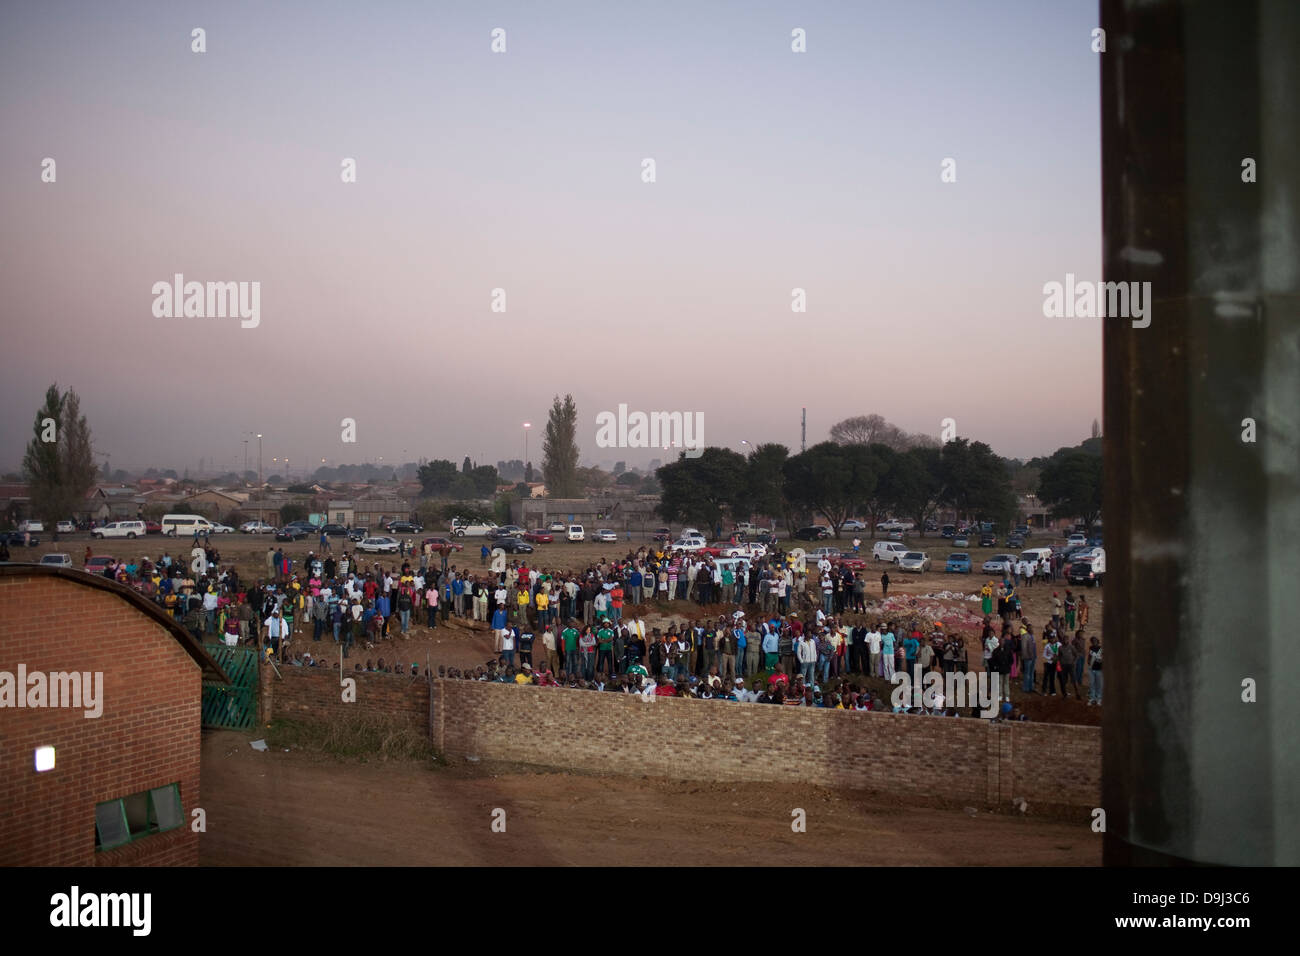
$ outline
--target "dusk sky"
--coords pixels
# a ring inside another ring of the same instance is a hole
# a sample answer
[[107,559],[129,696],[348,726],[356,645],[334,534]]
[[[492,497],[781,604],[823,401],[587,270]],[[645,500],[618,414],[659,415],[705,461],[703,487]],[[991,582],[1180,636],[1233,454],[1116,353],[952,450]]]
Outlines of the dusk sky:
[[[296,473],[327,463],[471,456],[483,464],[524,456],[523,421],[531,421],[530,458],[541,464],[541,434],[553,395],[574,393],[583,461],[645,463],[663,451],[596,448],[596,414],[619,407],[703,413],[705,443],[743,450],[741,440],[799,445],[800,408],[807,405],[809,445],[847,416],[876,412],[905,429],[938,435],[943,417],[1004,456],[1029,457],[1082,441],[1101,409],[1101,321],[1043,317],[1043,285],[1067,275],[1101,279],[1099,61],[1089,47],[1096,2],[694,3],[7,3],[0,13],[0,273],[5,374],[0,377],[0,470],[17,469],[45,389],[52,381],[79,392],[100,452],[117,468],[241,469],[248,432],[262,432],[264,469],[287,455]],[[260,282],[260,325],[242,329],[239,318],[155,318],[153,286],[178,272],[188,281]],[[341,442],[341,419],[356,419],[357,443]],[[793,288],[806,289],[807,313],[791,313]],[[357,182],[340,181],[343,158],[356,159]],[[807,53],[791,52],[792,29],[806,30]],[[190,52],[193,28],[206,30],[206,53]],[[943,159],[955,158],[957,182],[940,182]],[[506,30],[506,53],[490,51],[495,27]],[[44,158],[56,160],[57,182],[41,182]],[[506,290],[506,313],[491,311],[494,288]],[[642,182],[642,159],[655,159],[656,182]]]

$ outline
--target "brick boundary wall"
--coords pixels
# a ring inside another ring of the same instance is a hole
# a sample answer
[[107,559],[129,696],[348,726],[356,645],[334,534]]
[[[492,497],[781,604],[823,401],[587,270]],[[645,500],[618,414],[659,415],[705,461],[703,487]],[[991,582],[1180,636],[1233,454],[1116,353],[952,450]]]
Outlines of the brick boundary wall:
[[[1090,809],[1100,804],[1101,740],[1099,727],[1031,723],[995,724],[978,720],[781,707],[669,698],[644,699],[620,694],[434,679],[433,740],[438,751],[450,756],[472,756],[563,769],[697,780],[796,783],[875,791],[936,801],[1005,809],[1018,796],[1041,808]],[[288,667],[281,681],[266,667],[275,716],[330,720],[357,711],[395,718],[422,732],[429,727],[427,678],[357,673],[357,703],[343,704],[337,671]]]

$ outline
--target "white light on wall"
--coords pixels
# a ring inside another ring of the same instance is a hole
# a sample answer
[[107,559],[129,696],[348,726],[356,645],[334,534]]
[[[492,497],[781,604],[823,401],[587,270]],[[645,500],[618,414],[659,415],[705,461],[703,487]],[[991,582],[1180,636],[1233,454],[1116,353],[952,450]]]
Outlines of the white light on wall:
[[51,746],[42,746],[35,749],[35,768],[36,772],[44,772],[54,769],[55,765],[55,748]]

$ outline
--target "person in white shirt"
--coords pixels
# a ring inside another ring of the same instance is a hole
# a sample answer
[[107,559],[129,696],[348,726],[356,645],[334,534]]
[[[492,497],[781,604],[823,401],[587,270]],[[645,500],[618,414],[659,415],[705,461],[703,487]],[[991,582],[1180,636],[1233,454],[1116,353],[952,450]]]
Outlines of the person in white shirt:
[[267,629],[267,638],[273,651],[278,654],[281,652],[281,641],[285,634],[284,622],[278,608],[263,622]]
[[878,625],[873,625],[866,635],[869,659],[869,672],[871,676],[878,676],[882,674],[881,665],[881,659],[882,636]]

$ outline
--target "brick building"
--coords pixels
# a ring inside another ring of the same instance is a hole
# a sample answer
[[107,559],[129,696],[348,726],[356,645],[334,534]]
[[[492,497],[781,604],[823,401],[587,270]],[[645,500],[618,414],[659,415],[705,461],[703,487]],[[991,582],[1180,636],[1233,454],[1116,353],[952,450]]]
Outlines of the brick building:
[[79,571],[33,565],[0,564],[0,807],[0,865],[195,865],[198,858],[198,834],[190,830],[191,813],[199,804],[202,680],[229,681],[202,647],[161,609],[129,588]]

